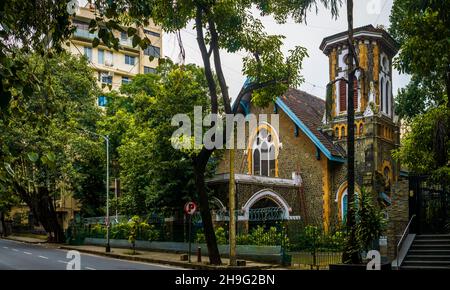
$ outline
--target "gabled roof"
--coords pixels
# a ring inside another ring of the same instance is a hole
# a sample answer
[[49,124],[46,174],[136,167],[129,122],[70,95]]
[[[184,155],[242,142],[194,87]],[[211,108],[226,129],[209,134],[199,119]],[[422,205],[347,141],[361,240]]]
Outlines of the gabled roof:
[[276,105],[283,110],[302,131],[306,135],[307,135],[320,151],[330,160],[340,162],[345,162],[345,151],[338,145],[333,144],[332,139],[318,129],[322,124],[322,119],[324,115],[325,105],[325,101],[319,98],[302,91],[295,89],[290,89],[281,97],[277,98]]

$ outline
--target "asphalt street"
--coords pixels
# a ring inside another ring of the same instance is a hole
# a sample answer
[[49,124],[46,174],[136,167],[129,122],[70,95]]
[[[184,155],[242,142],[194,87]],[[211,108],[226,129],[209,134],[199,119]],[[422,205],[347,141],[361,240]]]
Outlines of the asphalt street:
[[7,240],[0,239],[0,270],[62,270],[71,269],[79,267],[80,270],[161,270],[180,269],[178,268],[169,266],[121,260],[81,253],[79,253],[79,263],[76,255],[74,255],[67,250],[55,249],[44,245],[30,244]]

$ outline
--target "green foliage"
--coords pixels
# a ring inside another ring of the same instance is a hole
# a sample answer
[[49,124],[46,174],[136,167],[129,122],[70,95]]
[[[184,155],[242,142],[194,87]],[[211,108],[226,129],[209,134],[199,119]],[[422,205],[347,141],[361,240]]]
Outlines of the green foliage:
[[[373,244],[380,236],[385,229],[386,223],[382,209],[378,205],[374,204],[375,200],[371,193],[362,188],[361,191],[361,196],[350,205],[354,210],[356,221],[354,228],[355,239],[352,243],[351,239],[346,239],[344,250],[345,251],[344,256],[352,257],[355,252],[359,258],[362,252],[370,250]],[[348,261],[344,260],[343,263],[351,263],[354,261]]]
[[445,103],[445,94],[444,96],[445,87],[444,83],[438,79],[434,78],[423,78],[416,75],[413,75],[411,82],[406,87],[399,90],[395,100],[396,104],[395,106],[396,114],[410,122],[417,116],[425,113],[429,109],[435,108]]
[[95,105],[98,89],[91,70],[85,61],[64,52],[51,58],[44,58],[39,55],[20,56],[27,61],[26,71],[33,71],[42,84],[40,89],[32,90],[29,94],[12,87],[10,91],[13,97],[7,108],[8,118],[0,122],[2,137],[0,141],[0,183],[9,194],[15,195],[30,206],[38,219],[47,231],[59,231],[51,219],[56,217],[50,204],[55,198],[59,198],[63,195],[74,195],[88,198],[93,206],[99,198],[99,187],[103,187],[102,180],[97,171],[103,168],[95,163],[104,155],[104,148],[101,142],[83,134],[77,128],[88,128],[92,130],[96,120],[100,117],[100,112]]
[[252,229],[249,234],[245,234],[237,235],[236,239],[237,245],[248,245],[269,246],[284,245],[287,249],[289,246],[289,238],[283,234],[284,233],[273,226],[267,229],[263,226],[258,226]]
[[337,230],[332,233],[324,233],[321,229],[316,226],[311,225],[307,225],[300,233],[295,244],[296,247],[301,250],[308,250],[313,254],[322,251],[326,251],[339,252],[343,250],[343,247],[346,241],[346,231]]
[[218,245],[219,244],[227,244],[228,239],[226,237],[226,232],[224,228],[222,227],[218,227],[215,231],[215,233]]
[[421,77],[434,78],[445,81],[445,75],[449,72],[450,56],[450,43],[447,38],[450,32],[450,2],[437,0],[398,0],[394,2],[390,18],[391,25],[390,30],[391,35],[401,44],[401,49],[395,65],[401,72],[405,72],[411,74],[416,74]]
[[[439,107],[430,109],[425,113],[414,118],[410,125],[409,133],[408,131],[402,140],[402,146],[393,152],[393,156],[411,171],[420,174],[431,174],[432,177],[441,182],[445,180],[450,181],[449,169],[449,165],[439,166],[435,148],[436,144],[436,135],[441,125],[445,126],[445,129],[448,133],[449,125],[446,121],[450,117],[450,113],[444,105]],[[444,136],[443,145],[447,154],[447,160],[450,153],[450,140],[448,136]]]
[[[226,230],[222,227],[218,227],[215,229],[215,233],[217,242],[217,244],[223,245],[221,244],[226,244],[228,243],[228,239],[226,237]],[[195,242],[198,243],[204,243],[206,242],[205,235],[202,229],[196,233]]]
[[171,144],[171,137],[175,128],[171,124],[172,116],[178,113],[185,113],[193,119],[193,106],[203,106],[206,115],[209,104],[205,78],[202,69],[194,65],[186,65],[182,68],[168,61],[161,67],[156,74],[137,75],[130,84],[121,86],[121,91],[125,96],[114,93],[108,95],[109,101],[105,118],[99,122],[102,132],[110,136],[112,147],[117,149],[112,152],[112,159],[117,161],[120,168],[121,188],[124,194],[118,201],[118,206],[120,213],[129,215],[146,213],[149,207],[182,207],[187,198],[191,198],[195,191],[192,158],[187,154],[174,149]]
[[360,246],[361,250],[367,251],[371,249],[373,242],[379,238],[385,228],[386,224],[382,210],[374,203],[374,199],[372,195],[363,188],[361,191],[361,197],[356,201],[354,201],[359,203],[359,205],[355,207],[355,211],[357,218],[356,231],[356,239]]

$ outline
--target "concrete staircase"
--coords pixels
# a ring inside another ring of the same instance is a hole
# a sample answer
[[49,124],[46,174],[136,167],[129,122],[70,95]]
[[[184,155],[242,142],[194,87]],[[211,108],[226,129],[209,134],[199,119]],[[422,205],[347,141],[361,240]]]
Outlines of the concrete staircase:
[[424,270],[428,269],[433,270],[450,270],[450,234],[441,235],[437,234],[431,234],[429,235],[416,235],[412,244],[406,256],[401,265],[401,270]]

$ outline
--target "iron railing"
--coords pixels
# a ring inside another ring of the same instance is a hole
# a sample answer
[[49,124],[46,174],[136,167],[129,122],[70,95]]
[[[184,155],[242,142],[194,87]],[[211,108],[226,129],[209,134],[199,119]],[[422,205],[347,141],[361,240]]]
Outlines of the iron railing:
[[400,268],[400,264],[401,264],[399,253],[400,249],[403,244],[404,241],[406,237],[409,233],[409,229],[411,224],[413,220],[416,215],[412,215],[401,237],[398,243],[396,248],[397,264],[397,268]]

